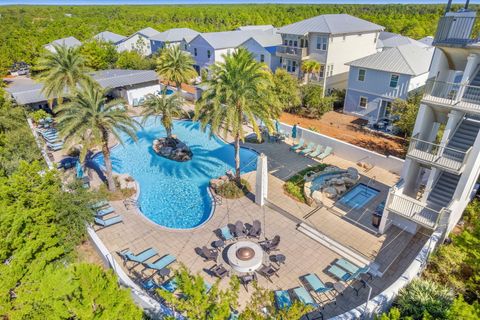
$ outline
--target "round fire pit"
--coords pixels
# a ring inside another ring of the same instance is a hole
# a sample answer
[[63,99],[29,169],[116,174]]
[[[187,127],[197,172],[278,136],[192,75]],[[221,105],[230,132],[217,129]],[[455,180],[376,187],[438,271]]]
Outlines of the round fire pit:
[[249,241],[238,241],[232,245],[228,248],[227,255],[229,263],[233,269],[239,272],[243,273],[255,271],[257,269],[262,265],[263,259],[263,251],[260,246],[256,243]]

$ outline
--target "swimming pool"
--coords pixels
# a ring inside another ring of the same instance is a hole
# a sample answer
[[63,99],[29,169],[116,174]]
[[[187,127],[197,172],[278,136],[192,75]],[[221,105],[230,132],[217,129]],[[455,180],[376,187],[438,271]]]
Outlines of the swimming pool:
[[[140,187],[140,194],[138,200],[143,214],[152,221],[164,227],[178,229],[189,229],[199,226],[210,218],[213,210],[212,200],[208,192],[209,179],[224,175],[227,170],[234,170],[234,147],[217,137],[209,137],[209,132],[202,133],[199,123],[188,121],[174,121],[173,134],[186,143],[191,149],[193,153],[192,160],[185,162],[178,162],[164,158],[156,154],[151,147],[154,139],[165,136],[166,132],[159,119],[150,118],[137,133],[138,143],[134,142],[124,134],[121,135],[125,145],[119,145],[112,149],[112,160],[114,172],[127,173],[137,181]],[[251,150],[242,148],[240,153],[242,174],[256,169],[257,154]],[[103,158],[101,154],[94,159],[96,163],[103,164]]]
[[370,187],[364,184],[360,183],[355,186],[340,198],[339,202],[351,208],[361,208],[367,204],[370,201],[377,195],[378,195],[380,191],[376,189]]

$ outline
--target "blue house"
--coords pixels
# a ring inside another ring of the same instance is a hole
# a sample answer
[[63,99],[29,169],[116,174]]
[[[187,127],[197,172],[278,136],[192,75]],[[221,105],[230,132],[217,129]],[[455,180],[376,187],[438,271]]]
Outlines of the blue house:
[[386,49],[381,52],[347,63],[350,67],[348,83],[343,112],[358,116],[369,121],[370,125],[390,117],[392,101],[398,98],[407,99],[409,93],[424,86],[428,78],[429,70],[434,51],[434,47],[424,47],[411,44]]

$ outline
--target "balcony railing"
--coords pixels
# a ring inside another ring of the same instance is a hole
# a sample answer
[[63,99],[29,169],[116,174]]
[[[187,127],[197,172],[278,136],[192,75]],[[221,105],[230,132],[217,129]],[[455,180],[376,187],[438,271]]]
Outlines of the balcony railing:
[[419,134],[412,137],[408,151],[407,156],[442,168],[453,172],[457,174],[461,172],[472,148],[471,147],[466,151],[459,150],[445,146],[446,145],[437,144],[419,139]]
[[464,46],[478,41],[478,35],[472,36],[472,31],[476,23],[476,17],[464,17],[446,16],[441,18],[439,22],[437,27],[437,31],[434,40],[433,45],[441,45]]
[[465,111],[480,112],[480,87],[463,84],[430,80],[426,82],[425,93],[423,99],[425,101],[450,106],[461,109]]
[[397,214],[415,222],[427,228],[432,229],[436,228],[441,217],[445,209],[438,211],[428,207],[427,204],[402,194],[393,187],[390,192],[387,205],[387,209]]
[[307,56],[307,52],[308,48],[303,48],[287,46],[282,45],[277,47],[277,54],[285,55],[286,56],[290,56],[298,58],[301,58]]

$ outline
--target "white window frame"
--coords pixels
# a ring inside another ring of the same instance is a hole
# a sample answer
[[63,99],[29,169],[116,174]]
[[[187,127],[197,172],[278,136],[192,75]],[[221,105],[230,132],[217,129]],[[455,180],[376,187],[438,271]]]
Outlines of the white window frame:
[[[364,96],[360,96],[359,99],[359,104],[358,104],[360,108],[365,109],[367,109],[368,105],[368,98]],[[362,99],[366,100],[365,101],[365,106],[362,106]]]
[[[358,69],[357,81],[364,82],[366,78],[366,69]],[[361,79],[361,73],[363,70],[363,79]]]
[[317,36],[316,43],[316,49],[319,50],[323,51],[327,51],[328,45],[328,36]]
[[[389,83],[389,87],[392,88],[396,88],[398,87],[399,79],[400,79],[400,75],[398,74],[391,74],[390,80]],[[394,86],[392,86],[392,78],[395,77],[396,77],[396,85]]]

